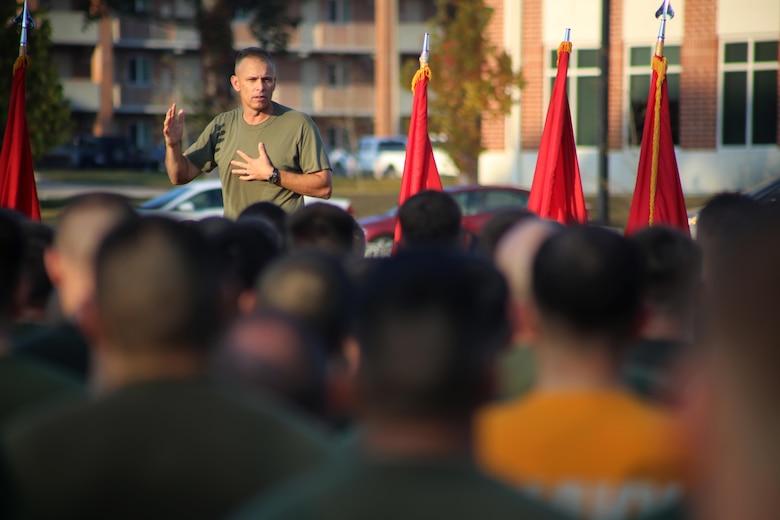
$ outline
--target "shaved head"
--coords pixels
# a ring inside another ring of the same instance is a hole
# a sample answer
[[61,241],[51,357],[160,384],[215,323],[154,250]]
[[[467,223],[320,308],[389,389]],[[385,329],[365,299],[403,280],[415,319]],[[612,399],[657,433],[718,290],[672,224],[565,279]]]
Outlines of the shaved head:
[[537,252],[545,240],[562,229],[561,225],[553,221],[528,219],[512,227],[499,242],[496,251],[495,259],[497,266],[508,282],[512,299],[518,302],[526,302],[532,298],[532,265]]

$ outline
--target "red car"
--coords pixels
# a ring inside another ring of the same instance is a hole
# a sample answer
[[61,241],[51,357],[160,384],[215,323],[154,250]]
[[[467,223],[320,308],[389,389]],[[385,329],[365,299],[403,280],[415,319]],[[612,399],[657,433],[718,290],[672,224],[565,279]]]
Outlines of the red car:
[[[478,235],[486,221],[499,211],[507,209],[526,209],[530,192],[524,189],[506,186],[453,186],[443,189],[453,197],[460,207],[462,214],[462,224],[463,228]],[[397,207],[382,214],[363,218],[358,221],[366,234],[367,248],[367,256],[388,256],[392,249]]]

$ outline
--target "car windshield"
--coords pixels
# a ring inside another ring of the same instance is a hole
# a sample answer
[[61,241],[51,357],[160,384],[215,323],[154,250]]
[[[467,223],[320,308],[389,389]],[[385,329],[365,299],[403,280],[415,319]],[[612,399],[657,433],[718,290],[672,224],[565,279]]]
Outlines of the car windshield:
[[146,209],[159,209],[188,190],[189,188],[185,186],[181,186],[171,190],[142,204],[139,208]]

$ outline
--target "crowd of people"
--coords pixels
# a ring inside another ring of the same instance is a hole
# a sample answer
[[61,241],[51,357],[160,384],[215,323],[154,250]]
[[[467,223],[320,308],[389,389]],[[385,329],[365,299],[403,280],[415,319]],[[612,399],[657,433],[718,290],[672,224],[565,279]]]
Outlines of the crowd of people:
[[290,214],[265,201],[248,206],[238,217],[185,222],[138,215],[122,197],[106,194],[88,194],[70,201],[51,228],[5,209],[0,215],[0,517],[40,519],[99,518],[243,518],[328,519],[421,518],[627,519],[632,518],[775,519],[780,478],[777,368],[780,355],[775,333],[780,301],[780,215],[739,194],[716,195],[700,213],[696,241],[676,230],[654,226],[629,237],[599,226],[563,226],[518,209],[498,213],[475,239],[460,228],[460,209],[447,193],[426,190],[409,199],[399,210],[403,239],[392,258],[364,258],[365,240],[353,217],[334,206],[314,203]]

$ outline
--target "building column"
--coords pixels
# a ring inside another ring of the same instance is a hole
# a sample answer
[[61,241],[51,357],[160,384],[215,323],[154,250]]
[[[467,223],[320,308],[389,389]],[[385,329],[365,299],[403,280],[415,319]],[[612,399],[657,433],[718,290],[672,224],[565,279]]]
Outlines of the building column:
[[98,35],[98,42],[92,61],[92,80],[99,84],[99,104],[93,128],[93,134],[97,136],[111,135],[115,131],[114,112],[114,65],[113,32],[113,19],[109,12],[105,12],[99,22]]
[[624,73],[624,27],[623,22],[624,0],[610,0],[610,34],[608,83],[609,87],[608,110],[607,143],[607,150],[619,150],[625,147],[623,117],[623,113],[625,108],[623,91]]
[[543,100],[545,59],[542,29],[543,21],[543,0],[524,0],[522,7],[522,68],[525,84],[521,96],[521,129],[522,141],[521,146],[523,150],[538,150],[544,125],[544,107],[548,106]]
[[[502,115],[492,115],[488,113],[483,113],[481,124],[482,144],[485,150],[490,151],[501,151],[505,149],[506,140],[505,129],[505,124],[506,116]],[[499,50],[505,50],[507,42],[504,41],[504,0],[486,0],[484,4],[493,10],[490,20],[486,27],[485,36],[490,43],[496,45]]]
[[685,11],[681,60],[682,71],[680,79],[680,145],[684,148],[714,149],[717,147],[718,67],[717,0],[686,0],[684,7]]
[[400,115],[398,103],[399,81],[399,57],[397,45],[398,0],[377,0],[375,6],[375,64],[374,68],[375,106],[374,134],[380,136],[390,136],[399,134]]

